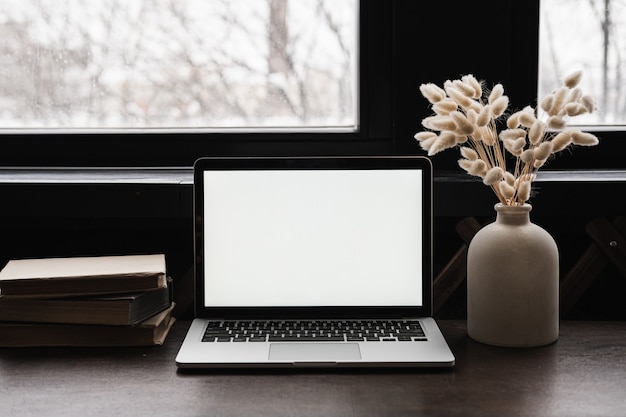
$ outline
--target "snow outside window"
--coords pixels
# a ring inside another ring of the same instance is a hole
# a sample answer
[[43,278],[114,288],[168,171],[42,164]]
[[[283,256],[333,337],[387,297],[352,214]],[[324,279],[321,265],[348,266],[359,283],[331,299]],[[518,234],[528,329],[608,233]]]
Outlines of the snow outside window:
[[166,129],[264,129],[357,131],[358,127],[357,84],[358,0],[3,0],[0,5],[0,130],[41,129]]

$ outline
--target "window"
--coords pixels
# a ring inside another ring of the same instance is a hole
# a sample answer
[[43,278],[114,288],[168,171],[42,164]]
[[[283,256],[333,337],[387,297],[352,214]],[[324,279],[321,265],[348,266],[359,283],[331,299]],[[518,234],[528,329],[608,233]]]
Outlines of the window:
[[1,4],[3,19],[0,25],[5,51],[3,94],[4,110],[0,115],[0,126],[4,128],[149,128],[331,128],[355,130],[358,125],[356,109],[357,0],[333,2],[326,0],[192,0],[178,1],[164,0],[142,1],[20,0]]
[[214,155],[369,153],[388,146],[391,136],[391,6],[385,2],[363,0],[165,0],[143,1],[105,0],[94,2],[75,0],[13,0],[0,4],[0,45],[2,60],[0,84],[0,165],[21,166],[190,166],[199,156]]
[[564,77],[570,72],[581,69],[585,72],[581,87],[596,99],[598,108],[597,112],[584,118],[577,118],[576,123],[606,127],[626,124],[626,2],[619,0],[541,0],[540,45],[539,97],[543,97],[561,83]]

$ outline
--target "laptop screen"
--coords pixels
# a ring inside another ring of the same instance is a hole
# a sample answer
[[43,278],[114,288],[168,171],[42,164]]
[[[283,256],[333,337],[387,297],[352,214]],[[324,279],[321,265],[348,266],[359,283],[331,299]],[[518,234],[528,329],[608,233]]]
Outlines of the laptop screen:
[[227,308],[394,307],[422,307],[429,304],[430,291],[424,291],[425,283],[430,284],[430,165],[421,158],[387,158],[384,164],[381,158],[324,158],[319,164],[310,159],[269,159],[262,160],[213,159],[196,164],[196,213],[197,225],[196,256],[199,261],[197,273],[200,308]]

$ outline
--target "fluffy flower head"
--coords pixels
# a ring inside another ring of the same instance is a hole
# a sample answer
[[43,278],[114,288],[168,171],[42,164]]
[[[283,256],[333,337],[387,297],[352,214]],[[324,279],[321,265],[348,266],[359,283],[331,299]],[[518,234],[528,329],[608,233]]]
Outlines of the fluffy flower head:
[[431,156],[450,148],[459,147],[462,158],[458,162],[459,166],[469,174],[481,178],[484,184],[491,187],[501,203],[511,205],[522,205],[530,198],[532,182],[538,169],[546,164],[551,157],[572,145],[591,146],[598,144],[598,138],[592,134],[567,128],[567,119],[595,111],[595,102],[578,87],[583,73],[578,71],[565,78],[563,85],[539,101],[539,106],[547,114],[541,121],[534,108],[528,106],[519,111],[509,113],[509,99],[501,84],[497,84],[489,91],[472,75],[466,75],[457,80],[447,80],[441,88],[433,83],[421,84],[420,92],[431,104],[435,115],[424,118],[421,125],[428,130],[416,134],[415,138],[423,149]]

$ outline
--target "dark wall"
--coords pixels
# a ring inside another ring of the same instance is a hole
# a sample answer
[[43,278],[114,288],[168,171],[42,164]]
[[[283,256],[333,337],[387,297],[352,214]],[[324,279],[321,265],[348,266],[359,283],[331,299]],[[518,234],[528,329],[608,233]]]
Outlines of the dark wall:
[[[514,107],[522,108],[535,101],[537,70],[536,46],[538,41],[537,19],[538,1],[512,1],[490,0],[478,2],[457,1],[451,2],[419,2],[408,0],[393,1],[395,6],[394,21],[394,110],[396,126],[395,133],[400,150],[415,153],[414,134],[421,129],[421,120],[429,114],[428,103],[421,95],[418,89],[420,84],[430,82],[442,85],[443,81],[457,79],[466,74],[472,74],[479,80],[484,80],[489,87],[501,82]],[[436,167],[456,168],[457,155],[441,154],[434,160]]]
[[[417,88],[423,82],[439,83],[470,73],[492,85],[501,81],[515,108],[521,108],[535,101],[538,1],[488,0],[477,2],[430,2],[410,0],[383,1],[390,6],[370,23],[390,34],[371,40],[367,56],[371,63],[379,55],[382,61],[368,68],[366,76],[381,82],[381,87],[372,91],[367,100],[382,100],[389,108],[377,114],[366,114],[377,132],[370,140],[335,142],[331,141],[237,141],[221,146],[217,141],[204,148],[205,154],[328,154],[399,153],[422,154],[413,138],[430,109]],[[184,305],[189,297],[193,259],[191,188],[190,184],[57,184],[43,183],[21,184],[0,180],[0,235],[3,243],[0,258],[2,264],[11,258],[161,252],[166,254],[168,269],[174,279],[178,300]],[[625,181],[617,181],[572,181],[540,183],[533,201],[533,219],[553,234],[561,250],[561,270],[564,277],[591,244],[585,225],[597,216],[612,220],[626,212],[622,198]],[[436,175],[435,191],[435,275],[440,272],[463,244],[454,227],[462,219],[471,215],[484,224],[494,218],[491,207],[496,201],[487,188],[466,178],[456,164],[458,153],[451,151],[432,157]],[[609,264],[566,318],[626,319],[623,297],[626,279]],[[464,290],[462,285],[437,314],[441,317],[465,317]],[[617,152],[609,152],[609,157],[583,158],[587,163],[591,160],[605,161],[609,167],[624,167]],[[159,163],[161,156],[155,156],[154,163]]]

